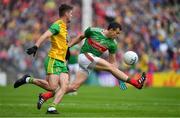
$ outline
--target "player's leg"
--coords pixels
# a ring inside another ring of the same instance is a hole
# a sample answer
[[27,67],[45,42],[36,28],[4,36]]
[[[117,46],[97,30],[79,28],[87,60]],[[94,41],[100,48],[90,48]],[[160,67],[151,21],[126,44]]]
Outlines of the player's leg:
[[[76,68],[77,64],[68,64],[69,71],[70,83],[70,84],[75,80],[77,71]],[[67,94],[69,95],[77,95],[77,92],[75,91],[76,92],[71,92]]]
[[[78,88],[86,81],[88,74],[88,72],[82,68],[80,66],[79,69],[76,73],[75,80],[70,83],[69,85],[66,93],[77,91]],[[44,93],[43,94],[47,94],[46,93],[51,95],[48,97],[45,98],[46,100],[54,96],[50,96],[53,94],[50,93],[53,93],[49,91]],[[42,93],[41,95],[42,97]]]
[[111,64],[105,60],[100,58],[99,58],[94,67],[95,70],[105,71],[109,71],[110,72],[117,78],[124,81],[127,81],[128,77],[128,76],[117,68],[112,64]]
[[[67,93],[76,91],[85,81],[87,78],[87,73],[83,71],[79,70],[81,71],[78,71],[76,75],[76,79],[71,83],[70,83],[66,92]],[[42,100],[45,101],[53,97],[54,96],[54,92],[50,91],[46,91],[48,92],[41,93],[39,96],[39,101],[41,105],[43,104],[40,100],[40,99],[44,99]],[[41,106],[37,108],[40,109],[40,107],[42,106],[38,105],[39,106]]]
[[49,86],[51,89],[51,91],[49,91],[42,93],[39,94],[39,98],[37,104],[37,108],[40,109],[41,109],[42,105],[47,99],[52,98],[59,87],[59,83],[58,85],[59,81],[59,76],[55,74],[51,74],[47,75],[47,81],[49,85]]
[[[87,78],[87,73],[83,71],[79,70],[81,71],[78,71],[76,75],[76,79],[70,84],[69,85],[67,89],[66,93],[73,92],[74,92],[84,83]],[[54,92],[50,91],[49,91],[39,94],[39,98],[37,104],[37,108],[40,109],[41,109],[42,106],[44,102],[53,97],[54,97]]]
[[44,102],[53,97],[54,97],[55,92],[51,91],[47,91],[43,93],[38,94],[40,95],[39,96],[37,104],[37,109],[41,109],[42,106]]
[[57,114],[58,113],[56,109],[56,107],[61,101],[63,97],[66,92],[68,87],[69,81],[68,73],[61,73],[60,76],[59,83],[61,87],[58,89],[57,89],[54,97],[55,97],[52,104],[50,105],[47,111],[47,113],[53,114]]
[[42,88],[46,90],[51,91],[52,90],[49,86],[48,82],[46,80],[35,78],[31,76],[28,74],[27,74],[23,76],[14,83],[14,88],[17,88],[25,84],[29,84],[27,83],[32,84],[33,84]]
[[73,92],[77,90],[85,81],[87,78],[89,72],[87,72],[91,70],[88,69],[88,67],[91,62],[92,61],[88,61],[90,60],[83,54],[79,54],[81,55],[78,55],[78,72],[76,74],[76,78],[68,87],[67,93],[69,92]]
[[99,70],[111,72],[117,79],[124,81],[131,84],[132,85],[139,89],[141,89],[143,85],[146,78],[145,73],[142,74],[141,78],[137,79],[139,80],[131,79],[130,79],[125,73],[121,71],[117,68],[105,60],[100,58],[97,60],[97,61],[95,66],[93,67],[97,70]]
[[[31,76],[28,74],[25,75],[16,81],[14,85],[14,88],[18,88],[18,87],[27,83],[30,83],[36,85],[49,91],[52,91],[56,88],[52,88],[54,87],[52,84],[50,87],[48,82],[50,77],[49,78],[49,74],[56,72],[56,68],[54,68],[57,64],[58,63],[55,59],[48,57],[47,57],[44,62],[45,69],[46,71],[46,76],[47,74],[46,79],[47,80],[39,79],[35,78]],[[54,78],[53,76],[52,78]],[[53,81],[55,81],[54,79]],[[51,84],[51,82],[49,83]]]
[[43,103],[48,99],[53,97],[54,96],[54,92],[57,89],[58,85],[58,81],[60,80],[58,80],[60,72],[58,71],[61,71],[61,67],[63,66],[61,62],[53,58],[49,57],[47,57],[44,62],[44,66],[46,71],[47,79],[47,81],[49,85],[53,91],[50,91],[42,93],[39,94],[39,98],[37,104],[37,108],[40,109]]
[[[76,79],[70,84],[69,85],[67,89],[66,93],[71,92],[73,92],[77,90],[84,82],[87,78],[88,72],[88,68],[87,70],[88,65],[92,62],[91,61],[87,61],[89,60],[84,56],[86,55],[80,54],[81,55],[77,58],[80,58],[77,60],[80,60],[80,64],[85,66],[81,66],[80,65],[79,70],[76,75]],[[44,99],[48,100],[47,99],[51,98],[53,94],[50,92],[46,92],[42,94],[45,94],[43,95],[47,94],[51,94],[46,96],[49,96],[45,98]],[[41,107],[44,102],[40,102],[40,99],[38,102],[40,106]],[[40,98],[44,98],[43,97],[41,93]]]
[[55,93],[60,87],[57,87],[55,91],[47,91],[39,94],[39,96],[37,104],[37,109],[41,109],[42,106],[44,102],[45,102],[49,99],[53,97],[54,97]]
[[76,74],[76,79],[71,83],[69,85],[66,93],[77,91],[80,86],[86,81],[88,75],[87,71],[86,73],[83,69],[80,69]]
[[54,74],[49,74],[47,80],[51,89],[53,90],[51,91],[49,91],[42,93],[39,94],[39,98],[37,104],[37,108],[40,109],[41,109],[42,106],[44,102],[50,98],[54,97],[55,92],[60,88],[59,85],[59,76]]

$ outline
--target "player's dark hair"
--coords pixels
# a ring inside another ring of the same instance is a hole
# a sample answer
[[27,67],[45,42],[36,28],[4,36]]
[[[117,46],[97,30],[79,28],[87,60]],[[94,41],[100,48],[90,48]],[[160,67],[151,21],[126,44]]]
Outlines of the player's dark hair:
[[60,17],[64,16],[66,12],[72,10],[74,8],[71,6],[66,4],[62,4],[59,8],[59,17]]
[[116,22],[111,22],[108,27],[108,31],[110,29],[116,30],[114,29],[120,28],[118,29],[122,30],[122,28],[120,24]]

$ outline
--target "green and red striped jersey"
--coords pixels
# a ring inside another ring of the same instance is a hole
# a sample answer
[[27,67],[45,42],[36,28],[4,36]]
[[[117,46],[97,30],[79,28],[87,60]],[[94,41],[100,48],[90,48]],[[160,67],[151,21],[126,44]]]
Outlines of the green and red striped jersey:
[[117,44],[116,40],[109,38],[106,37],[103,33],[103,29],[99,28],[94,28],[90,27],[85,30],[85,36],[86,38],[84,43],[81,49],[81,53],[91,53],[96,56],[100,57],[103,53],[104,52],[107,50],[112,54],[116,53],[117,49]]

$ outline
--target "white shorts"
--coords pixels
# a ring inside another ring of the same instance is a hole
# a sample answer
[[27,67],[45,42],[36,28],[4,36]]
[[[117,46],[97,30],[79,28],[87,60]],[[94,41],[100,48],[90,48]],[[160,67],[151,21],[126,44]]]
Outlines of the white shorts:
[[[87,74],[91,72],[91,71],[98,61],[99,59],[99,57],[95,56],[91,53],[82,53],[78,55],[79,70],[87,73]],[[91,64],[91,68],[89,68],[90,66]]]
[[69,72],[72,73],[77,73],[77,72],[79,68],[79,67],[78,63],[74,63],[76,64],[68,64]]

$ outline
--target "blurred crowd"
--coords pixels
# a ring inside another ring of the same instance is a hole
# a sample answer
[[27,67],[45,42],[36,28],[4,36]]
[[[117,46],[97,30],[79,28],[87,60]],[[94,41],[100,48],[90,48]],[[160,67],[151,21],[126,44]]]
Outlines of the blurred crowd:
[[18,74],[27,73],[33,73],[33,75],[43,78],[45,77],[45,74],[43,62],[44,58],[47,54],[48,50],[50,46],[50,43],[44,43],[38,51],[38,53],[35,58],[33,58],[25,53],[25,50],[33,45],[35,41],[39,38],[41,34],[47,30],[51,24],[59,18],[58,13],[58,8],[62,3],[71,4],[74,9],[73,15],[73,19],[71,23],[71,27],[68,28],[70,36],[74,36],[78,34],[81,30],[81,1],[79,0],[52,0],[37,0],[39,1],[33,0],[0,0],[0,12],[1,10],[0,17],[0,71],[4,71],[12,74],[15,78]]
[[[129,71],[123,63],[122,58],[123,53],[128,50],[132,50],[138,53],[139,58],[139,62],[134,68],[139,71],[143,71],[156,72],[173,70],[177,72],[180,72],[180,9],[180,5],[178,0],[93,0],[93,26],[106,28],[109,22],[114,21],[114,20],[122,24],[122,33],[119,38],[117,58],[121,69]],[[39,37],[54,21],[58,19],[58,8],[60,4],[65,3],[73,5],[74,8],[73,19],[69,28],[69,37],[73,37],[81,32],[81,23],[82,11],[81,0],[37,0],[39,1],[31,0],[0,0],[0,5],[0,71],[6,71],[7,73],[11,73],[12,77],[19,75],[16,73],[32,73],[36,76],[43,78],[45,77],[43,62],[44,57],[46,56],[50,45],[49,42],[42,45],[35,58],[26,55],[25,50],[33,45],[34,43]]]

